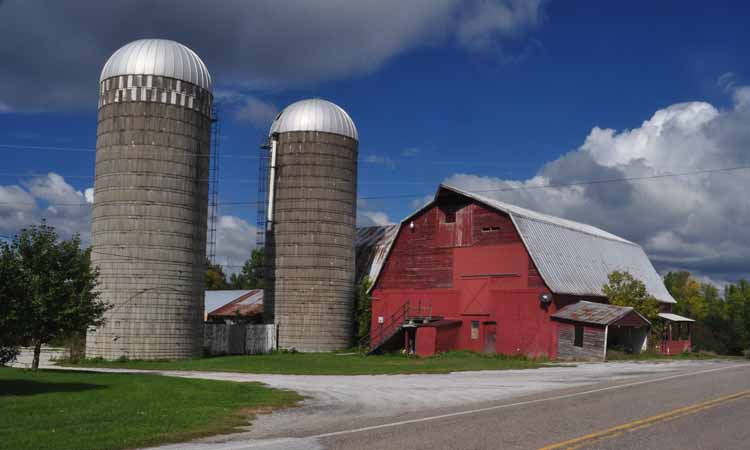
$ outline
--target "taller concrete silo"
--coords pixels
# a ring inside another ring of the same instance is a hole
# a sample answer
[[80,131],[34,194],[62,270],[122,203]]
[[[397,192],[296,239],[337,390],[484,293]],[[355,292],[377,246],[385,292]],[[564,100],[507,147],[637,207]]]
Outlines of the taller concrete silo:
[[155,359],[192,357],[201,353],[203,332],[203,278],[205,269],[212,96],[212,81],[206,66],[192,50],[172,40],[145,39],[132,42],[117,50],[104,65],[100,79],[94,198],[92,217],[92,261],[99,269],[102,298],[114,306],[106,313],[106,324],[87,334],[86,357]]
[[304,351],[330,351],[351,345],[355,264],[354,246],[357,180],[358,134],[353,121],[343,109],[332,103],[321,99],[308,99],[291,104],[277,116],[270,129],[271,167],[266,242],[267,280],[264,305],[267,323],[275,321],[278,327],[278,344],[280,348]]

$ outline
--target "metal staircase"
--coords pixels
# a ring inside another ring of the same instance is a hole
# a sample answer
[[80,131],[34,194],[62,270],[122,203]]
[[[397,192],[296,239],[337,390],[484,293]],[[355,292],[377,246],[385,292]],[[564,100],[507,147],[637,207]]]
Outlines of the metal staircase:
[[361,352],[369,355],[377,351],[384,345],[401,332],[404,327],[416,327],[418,323],[424,323],[435,320],[441,319],[432,315],[432,307],[431,302],[421,300],[416,302],[406,302],[400,307],[376,330],[371,330],[371,333],[360,340],[359,347]]

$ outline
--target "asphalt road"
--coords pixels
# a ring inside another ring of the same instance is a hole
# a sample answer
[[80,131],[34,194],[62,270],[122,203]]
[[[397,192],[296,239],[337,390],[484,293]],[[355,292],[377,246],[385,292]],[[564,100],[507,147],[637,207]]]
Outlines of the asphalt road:
[[317,437],[318,448],[333,449],[529,449],[686,449],[750,449],[750,365],[731,365],[667,376],[651,375],[632,381],[555,392],[503,404],[486,406],[478,411],[446,413],[445,417],[421,420],[357,431],[346,431]]
[[458,373],[445,375],[326,377],[265,376],[211,373],[164,373],[165,375],[266,382],[271,385],[303,391],[311,397],[305,406],[258,417],[247,432],[160,447],[160,450],[253,450],[446,449],[660,449],[750,449],[750,364],[742,362],[693,361],[664,363],[603,363],[522,371]]

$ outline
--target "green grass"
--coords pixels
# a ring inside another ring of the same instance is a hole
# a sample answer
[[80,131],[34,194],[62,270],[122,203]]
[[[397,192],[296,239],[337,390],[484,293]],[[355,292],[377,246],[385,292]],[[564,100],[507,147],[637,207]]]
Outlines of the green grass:
[[255,412],[262,412],[275,408],[293,405],[302,398],[294,392],[267,388],[258,383],[241,383],[187,379],[142,374],[117,374],[46,370],[32,371],[0,367],[0,449],[29,450],[54,449],[58,450],[123,449],[183,441],[202,436],[230,432],[243,425],[247,425]]
[[118,362],[95,360],[86,360],[77,364],[81,366],[157,370],[187,370],[237,372],[271,374],[328,375],[412,374],[417,373],[446,373],[455,371],[521,369],[537,368],[542,366],[543,361],[524,358],[490,354],[483,354],[464,351],[455,351],[424,358],[394,354],[367,356],[330,353],[291,353],[279,352],[265,355],[209,357],[175,361],[147,361],[135,360]]

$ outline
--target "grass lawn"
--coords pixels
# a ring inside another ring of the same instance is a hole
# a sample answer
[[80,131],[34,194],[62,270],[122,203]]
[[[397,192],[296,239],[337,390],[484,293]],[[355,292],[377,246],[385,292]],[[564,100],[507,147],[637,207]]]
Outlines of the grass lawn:
[[425,373],[446,373],[454,371],[516,369],[537,368],[543,366],[542,361],[532,360],[525,358],[483,354],[461,351],[454,351],[427,358],[410,357],[398,354],[363,356],[356,354],[316,353],[274,353],[265,355],[209,357],[175,361],[130,361],[118,362],[87,360],[78,364],[81,366],[141,369],[217,371],[274,374],[336,375],[402,374]]
[[57,449],[85,450],[92,449],[122,449],[182,441],[206,435],[229,432],[239,426],[248,424],[253,413],[294,404],[302,398],[293,392],[267,388],[258,383],[240,383],[174,378],[155,375],[90,373],[48,370],[32,371],[0,367],[0,449],[28,450]]

